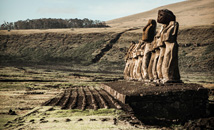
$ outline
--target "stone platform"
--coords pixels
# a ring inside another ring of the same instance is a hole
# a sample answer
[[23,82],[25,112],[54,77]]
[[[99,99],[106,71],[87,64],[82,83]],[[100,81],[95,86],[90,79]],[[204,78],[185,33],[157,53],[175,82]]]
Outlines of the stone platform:
[[198,84],[175,83],[171,84],[146,84],[141,82],[127,81],[116,81],[118,82],[113,82],[102,84],[102,87],[114,97],[123,103],[128,104],[131,106],[136,116],[137,116],[142,120],[158,120],[181,121],[185,121],[191,119],[200,118],[206,116],[207,112],[208,94],[208,90],[202,86]]

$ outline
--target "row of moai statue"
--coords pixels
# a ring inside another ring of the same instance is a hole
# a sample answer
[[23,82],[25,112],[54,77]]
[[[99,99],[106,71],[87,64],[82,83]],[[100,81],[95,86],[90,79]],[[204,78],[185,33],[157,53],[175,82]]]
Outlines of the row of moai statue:
[[178,49],[177,36],[179,24],[176,22],[176,18],[172,11],[165,9],[158,11],[158,15],[157,22],[162,24],[161,28],[156,34],[156,21],[152,19],[149,20],[147,25],[143,28],[142,39],[138,43],[132,42],[129,48],[125,58],[126,64],[124,71],[124,78],[127,80],[135,80],[147,82],[166,83],[176,83],[181,82],[179,70],[178,65]]

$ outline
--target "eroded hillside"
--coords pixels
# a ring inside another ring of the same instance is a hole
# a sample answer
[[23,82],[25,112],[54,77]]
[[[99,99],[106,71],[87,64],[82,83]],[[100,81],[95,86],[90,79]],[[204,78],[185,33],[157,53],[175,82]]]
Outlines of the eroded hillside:
[[[81,66],[94,69],[97,71],[117,71],[122,72],[125,64],[124,60],[124,56],[131,41],[139,42],[138,41],[141,37],[141,29],[136,28],[132,29],[114,32],[104,32],[98,33],[94,32],[90,33],[64,33],[48,32],[44,33],[22,34],[4,34],[0,35],[0,57],[2,65],[15,64],[36,64],[34,63],[43,64],[64,64],[72,66]],[[214,71],[214,51],[213,53],[214,45],[214,30],[213,26],[199,26],[192,28],[186,28],[179,31],[178,38],[178,42],[180,46],[179,51],[179,62],[181,71]]]

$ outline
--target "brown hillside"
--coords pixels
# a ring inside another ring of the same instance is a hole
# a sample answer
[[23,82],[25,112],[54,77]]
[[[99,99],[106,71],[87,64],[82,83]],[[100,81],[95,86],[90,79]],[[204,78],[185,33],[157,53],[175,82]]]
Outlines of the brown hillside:
[[[135,30],[131,30],[119,31],[120,29],[115,32],[111,32],[111,30],[107,29],[101,29],[100,33],[91,31],[94,29],[89,29],[88,33],[84,33],[80,30],[76,29],[74,31],[70,31],[70,33],[68,29],[63,31],[46,30],[13,30],[7,33],[3,33],[6,31],[0,31],[0,65],[3,65],[9,63],[21,64],[26,63],[59,64],[67,64],[70,66],[75,64],[79,64],[78,67],[81,65],[87,65],[87,68],[91,69],[88,65],[96,69],[106,71],[118,71],[122,72],[125,64],[124,59],[125,54],[129,46],[131,41],[138,42],[142,35],[141,29]],[[213,65],[214,65],[213,61],[214,55],[213,51],[214,35],[214,26],[196,26],[198,27],[181,29],[178,34],[178,42],[180,46],[179,51],[179,59],[180,67],[181,71],[214,71]],[[87,32],[85,28],[85,32]]]
[[166,8],[173,11],[177,18],[177,21],[181,24],[179,25],[183,27],[186,26],[207,25],[214,24],[214,1],[212,0],[190,0],[182,2],[159,7],[149,11],[120,18],[108,21],[106,23],[112,27],[117,27],[121,28],[122,27],[140,27],[146,24],[149,18],[150,19],[156,19],[157,17],[157,13],[159,9],[164,9]]

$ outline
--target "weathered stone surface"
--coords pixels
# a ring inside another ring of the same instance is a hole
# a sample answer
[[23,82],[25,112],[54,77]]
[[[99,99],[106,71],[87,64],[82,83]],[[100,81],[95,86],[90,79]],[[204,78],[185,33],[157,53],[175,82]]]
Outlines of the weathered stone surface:
[[167,9],[163,9],[158,11],[158,15],[157,22],[160,23],[165,24],[169,24],[170,21],[175,21],[176,18],[172,11],[171,11]]
[[168,120],[184,120],[193,119],[205,116],[207,107],[208,95],[208,90],[200,85],[196,84],[191,84],[177,83],[160,85],[152,84],[146,84],[141,82],[137,82],[117,81],[119,82],[114,82],[103,84],[103,88],[107,91],[113,96],[117,99],[124,103],[129,104],[132,108],[137,116],[138,116],[144,120],[151,118],[157,120],[167,119]]
[[152,19],[149,19],[148,23],[147,24],[143,29],[142,38],[142,40],[148,42],[152,42],[154,38],[155,34],[156,25],[156,21]]
[[140,81],[144,79],[149,79],[148,72],[148,68],[150,61],[152,44],[151,42],[154,40],[156,25],[156,21],[152,19],[150,19],[147,24],[143,29],[142,38],[142,40],[138,40],[140,41],[136,44],[133,42],[131,43],[129,48],[125,57],[126,65],[124,71],[124,79],[129,80],[138,80]]
[[164,58],[162,62],[162,74],[165,82],[166,81],[172,81],[179,82],[180,80],[180,76],[178,64],[178,47],[177,38],[178,26],[179,26],[178,22],[172,21],[170,23],[163,32],[163,40],[165,44],[166,47],[165,48]]
[[195,129],[203,130],[201,129],[206,130],[213,130],[214,128],[214,117],[211,117],[207,118],[203,118],[197,119],[193,121],[186,122],[184,126],[184,129],[192,129],[197,130]]

